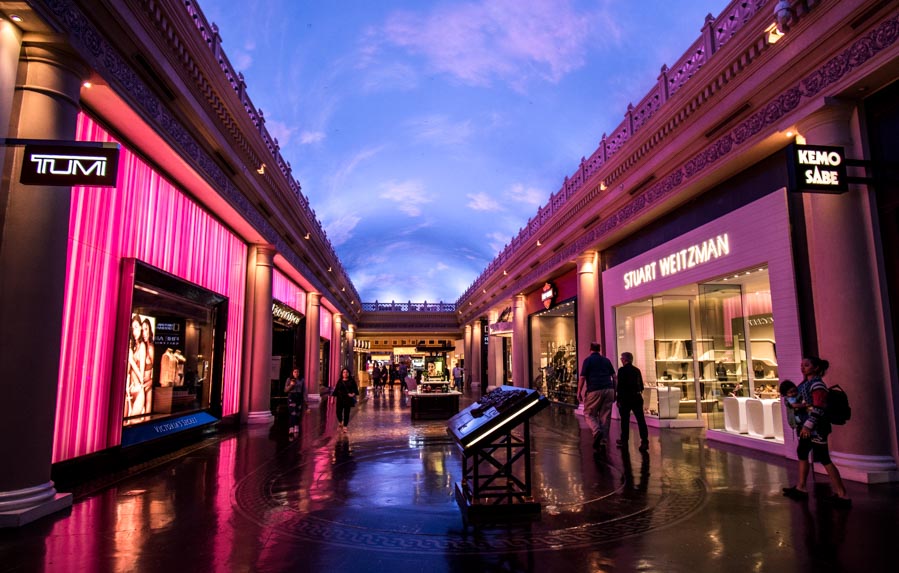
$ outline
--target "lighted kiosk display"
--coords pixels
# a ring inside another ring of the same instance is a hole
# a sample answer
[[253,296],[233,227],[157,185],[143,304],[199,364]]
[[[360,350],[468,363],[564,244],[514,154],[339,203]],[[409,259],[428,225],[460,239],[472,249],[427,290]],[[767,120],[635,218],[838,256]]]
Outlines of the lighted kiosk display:
[[411,420],[434,419],[447,419],[459,412],[459,399],[462,393],[449,389],[449,383],[444,381],[438,382],[423,382],[418,385],[416,390],[409,393],[411,404]]
[[539,515],[541,507],[532,497],[529,419],[550,404],[537,390],[506,386],[502,386],[487,394],[478,401],[448,420],[447,430],[463,453],[462,480],[456,484],[455,495],[465,521],[492,520],[525,517]]

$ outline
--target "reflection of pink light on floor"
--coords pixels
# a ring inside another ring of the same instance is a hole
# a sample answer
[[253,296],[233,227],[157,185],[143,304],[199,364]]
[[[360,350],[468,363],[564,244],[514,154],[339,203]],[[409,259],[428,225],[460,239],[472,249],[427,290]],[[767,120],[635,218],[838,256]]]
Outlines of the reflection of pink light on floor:
[[[239,370],[242,342],[247,248],[241,240],[127,149],[123,147],[120,154],[119,187],[114,189],[78,187],[73,189],[69,229],[68,268],[64,308],[59,385],[53,458],[55,462],[98,451],[120,443],[121,425],[111,424],[113,436],[108,434],[110,412],[123,413],[125,380],[112,380],[115,334],[121,258],[133,257],[201,286],[228,297],[228,333],[224,359],[223,388],[223,414],[228,415],[237,412],[239,396]],[[86,115],[80,114],[77,132],[77,140],[104,142],[115,141]]]

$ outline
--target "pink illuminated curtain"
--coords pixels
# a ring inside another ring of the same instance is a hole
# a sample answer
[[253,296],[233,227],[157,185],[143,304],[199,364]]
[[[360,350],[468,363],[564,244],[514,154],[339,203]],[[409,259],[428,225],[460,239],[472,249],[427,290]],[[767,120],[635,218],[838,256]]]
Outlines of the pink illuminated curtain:
[[758,291],[760,292],[744,293],[742,297],[738,295],[733,296],[723,300],[723,319],[725,343],[729,345],[733,345],[733,335],[732,322],[734,318],[742,317],[745,308],[746,316],[751,316],[763,314],[769,314],[773,312],[771,295],[770,291]]
[[297,311],[305,315],[306,311],[306,293],[301,289],[292,281],[276,269],[273,269],[273,290],[272,297],[276,299]]
[[332,337],[332,313],[322,306],[320,309],[320,336],[330,341]]
[[[120,260],[132,257],[227,297],[229,301],[223,380],[223,414],[237,413],[239,399],[239,369],[242,346],[247,248],[242,241],[127,149],[123,148],[120,157],[119,187],[114,189],[79,187],[73,189],[69,230],[69,247],[53,462],[98,451],[120,442],[120,435],[108,435],[111,396],[124,394],[124,380],[111,380],[114,360],[113,352],[120,281]],[[87,116],[80,114],[77,137],[81,141],[109,142],[115,140]]]

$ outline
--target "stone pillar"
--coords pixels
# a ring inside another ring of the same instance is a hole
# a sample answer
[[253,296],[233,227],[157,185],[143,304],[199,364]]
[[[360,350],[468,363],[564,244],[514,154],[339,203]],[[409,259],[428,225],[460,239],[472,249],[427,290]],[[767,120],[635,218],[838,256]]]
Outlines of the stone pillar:
[[480,316],[472,323],[471,342],[471,383],[472,387],[480,390],[482,381],[482,357],[482,326]]
[[[502,338],[497,336],[490,336],[488,340],[488,348],[487,383],[488,387],[498,386],[503,384],[503,354],[502,350],[503,342]],[[488,311],[488,327],[497,321],[499,312],[495,311]]]
[[[8,148],[12,160],[4,166],[0,199],[5,205],[0,215],[0,363],[0,456],[6,467],[0,474],[0,527],[17,527],[72,505],[71,494],[58,494],[50,477],[57,396],[71,193],[71,187],[21,185],[18,181],[25,148]],[[3,66],[2,89],[15,85],[8,110],[9,132],[4,134],[15,139],[74,140],[82,81],[88,77],[88,69],[62,44],[47,38],[24,36],[20,47],[15,32],[4,21],[0,49]],[[7,65],[17,52],[19,57],[18,74]]]
[[470,324],[466,324],[464,327],[464,344],[463,342],[464,373],[465,381],[464,379],[465,386],[469,388],[471,387],[472,373],[472,363],[471,359],[472,353],[472,328]]
[[[588,251],[579,255],[577,259],[577,355],[578,375],[580,371],[580,366],[590,353],[590,343],[596,341],[601,341],[599,314],[600,303],[599,292],[598,252]],[[579,404],[576,413],[583,414],[583,404]],[[609,351],[603,344],[603,354],[607,356]],[[612,356],[612,363],[617,365],[617,360]]]
[[598,329],[598,309],[599,305],[597,284],[598,266],[598,259],[596,251],[589,251],[578,255],[577,262],[577,355],[579,365],[590,353],[590,343],[601,339]]
[[273,260],[276,250],[272,245],[251,245],[248,253],[249,259],[248,263],[249,273],[252,277],[252,283],[248,282],[246,311],[249,315],[246,323],[250,329],[244,336],[250,345],[246,354],[249,364],[249,378],[244,382],[248,385],[249,406],[245,420],[247,424],[267,424],[273,422],[274,418],[271,412],[271,365],[273,322],[272,313],[272,290]]
[[331,387],[335,386],[340,377],[340,372],[345,365],[343,362],[343,354],[341,350],[341,339],[342,315],[335,313],[332,317],[331,339],[329,357],[330,368],[329,375],[329,383]]
[[513,300],[513,329],[512,352],[513,381],[516,386],[529,388],[530,384],[527,322],[526,303],[525,295],[516,295]]
[[306,363],[303,370],[308,392],[308,396],[311,401],[321,400],[319,390],[321,383],[320,360],[321,347],[320,336],[320,293],[310,292],[306,298],[306,322],[305,351]]
[[[835,428],[831,436],[831,455],[845,479],[870,483],[899,480],[899,473],[893,451],[895,434],[891,426],[890,373],[887,356],[886,327],[874,240],[878,233],[874,225],[876,214],[870,192],[865,186],[850,185],[850,192],[838,195],[808,193],[803,196],[811,281],[810,287],[813,300],[819,355],[832,364],[824,380],[829,384],[839,383],[852,399],[853,419],[847,425]],[[848,157],[862,157],[863,149],[852,137],[851,122],[855,121],[856,108],[848,104],[828,104],[802,121],[798,129],[810,145],[844,145]]]
[[356,363],[355,356],[355,326],[351,324],[347,326],[347,344],[346,353],[344,359],[346,365],[353,371],[355,376],[357,376],[357,382],[360,382],[358,372],[355,372]]

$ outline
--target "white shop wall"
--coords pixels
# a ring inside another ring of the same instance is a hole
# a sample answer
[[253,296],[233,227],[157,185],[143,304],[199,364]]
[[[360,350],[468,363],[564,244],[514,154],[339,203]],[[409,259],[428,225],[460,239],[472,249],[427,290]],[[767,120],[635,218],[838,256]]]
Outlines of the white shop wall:
[[[615,307],[647,298],[680,286],[705,282],[749,268],[767,265],[769,270],[775,336],[777,341],[777,359],[781,378],[802,379],[799,368],[802,352],[786,190],[781,189],[634,258],[605,271],[602,276],[605,340],[608,347],[607,356],[618,356]],[[659,271],[658,260],[698,244],[726,234],[730,253],[663,277]],[[641,268],[656,261],[656,278],[633,288],[625,289],[625,274]]]

